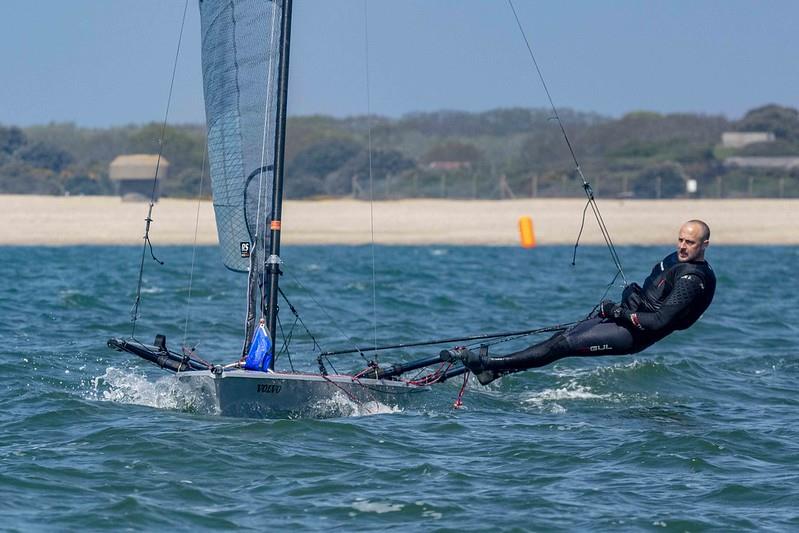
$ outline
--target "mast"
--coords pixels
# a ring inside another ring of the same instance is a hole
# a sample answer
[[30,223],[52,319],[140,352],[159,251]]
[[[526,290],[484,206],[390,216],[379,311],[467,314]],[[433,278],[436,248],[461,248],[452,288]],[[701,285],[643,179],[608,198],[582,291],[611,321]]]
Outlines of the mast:
[[272,340],[273,356],[270,363],[270,369],[274,368],[275,361],[276,331],[278,311],[278,287],[280,271],[280,239],[282,206],[286,125],[290,50],[291,17],[293,0],[286,0],[281,15],[281,38],[278,80],[277,123],[275,141],[275,158],[273,178],[273,191],[270,230],[270,247],[269,256],[266,260],[269,286],[267,308],[267,327]]

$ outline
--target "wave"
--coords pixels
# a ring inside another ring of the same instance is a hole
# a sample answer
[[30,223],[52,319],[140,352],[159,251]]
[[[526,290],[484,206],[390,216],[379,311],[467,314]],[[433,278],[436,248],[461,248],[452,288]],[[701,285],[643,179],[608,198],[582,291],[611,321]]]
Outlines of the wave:
[[91,379],[91,385],[86,397],[91,400],[138,405],[162,409],[215,414],[213,404],[197,389],[170,376],[160,378],[155,381],[151,381],[144,375],[133,369],[122,369],[114,367],[108,367],[103,375]]
[[315,403],[310,409],[311,415],[316,418],[345,417],[360,417],[381,414],[389,414],[403,412],[398,406],[389,406],[377,401],[372,401],[360,403],[354,401],[343,393],[338,392],[330,398],[325,399]]
[[556,388],[549,388],[524,395],[521,399],[522,405],[534,407],[534,408],[555,414],[565,413],[567,410],[564,404],[568,402],[583,401],[608,402],[618,403],[620,399],[619,395],[611,393],[600,393],[594,392],[590,386],[582,385],[573,380],[562,387]]

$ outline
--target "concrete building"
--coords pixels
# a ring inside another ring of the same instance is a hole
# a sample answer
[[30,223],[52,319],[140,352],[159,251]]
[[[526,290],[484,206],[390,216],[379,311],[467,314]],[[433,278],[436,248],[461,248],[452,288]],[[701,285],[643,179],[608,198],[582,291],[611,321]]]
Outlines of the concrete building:
[[126,200],[149,200],[153,191],[153,180],[156,179],[154,197],[154,201],[160,197],[160,182],[168,176],[169,162],[163,157],[158,162],[158,156],[153,154],[118,155],[110,164],[109,173],[110,180],[116,183],[119,195]]
[[729,148],[739,149],[751,144],[757,143],[772,142],[776,139],[774,133],[770,132],[724,132],[722,135],[722,147]]
[[770,157],[756,156],[750,156],[748,157],[730,157],[724,159],[724,165],[730,167],[736,166],[741,167],[767,168],[784,169],[792,169],[799,168],[799,157],[791,156]]
[[463,169],[467,169],[471,167],[471,163],[467,161],[433,161],[428,164],[428,168],[434,170],[440,170],[451,171]]

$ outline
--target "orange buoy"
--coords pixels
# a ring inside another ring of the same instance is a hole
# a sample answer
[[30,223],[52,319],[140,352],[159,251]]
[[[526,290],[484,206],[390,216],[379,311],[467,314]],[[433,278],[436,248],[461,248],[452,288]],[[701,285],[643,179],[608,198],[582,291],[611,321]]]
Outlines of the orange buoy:
[[523,216],[519,218],[519,227],[521,246],[525,248],[532,248],[536,246],[536,241],[533,226],[532,218],[528,216]]

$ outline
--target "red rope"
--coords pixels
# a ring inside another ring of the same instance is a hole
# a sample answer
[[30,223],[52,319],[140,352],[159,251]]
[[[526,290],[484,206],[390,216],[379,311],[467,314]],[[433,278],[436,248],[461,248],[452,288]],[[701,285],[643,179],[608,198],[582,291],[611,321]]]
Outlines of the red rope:
[[464,373],[464,378],[463,383],[459,392],[456,400],[453,405],[454,408],[457,409],[461,408],[464,405],[462,399],[466,390],[470,373],[469,371]]
[[452,367],[452,363],[442,363],[435,371],[412,380],[407,381],[408,384],[419,386],[431,385],[440,381],[447,371]]

